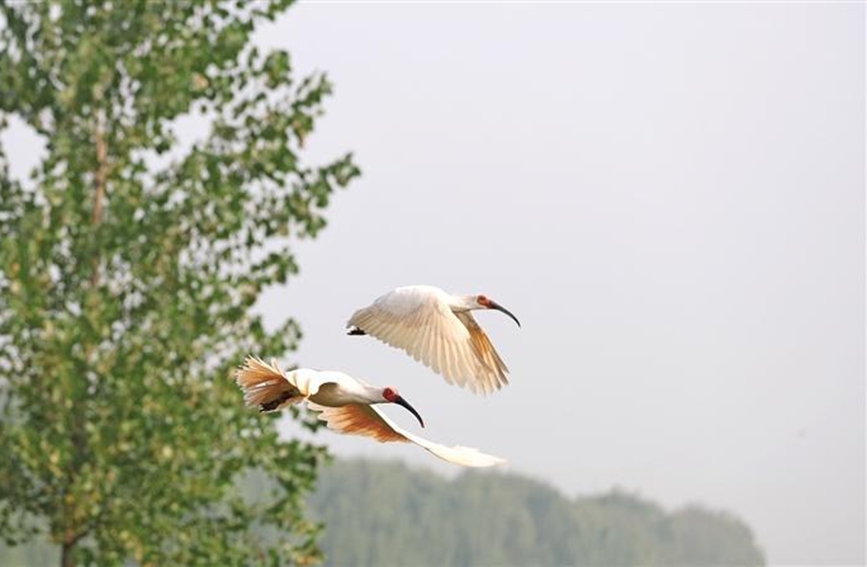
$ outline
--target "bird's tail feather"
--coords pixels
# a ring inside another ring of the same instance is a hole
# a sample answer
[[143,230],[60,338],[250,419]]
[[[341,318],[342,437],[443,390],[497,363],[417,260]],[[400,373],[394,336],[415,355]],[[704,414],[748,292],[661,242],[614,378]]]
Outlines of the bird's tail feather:
[[443,460],[466,467],[487,467],[505,464],[506,460],[502,458],[484,453],[474,448],[459,446],[449,447],[437,444],[431,444],[428,446],[423,446],[424,448]]
[[271,364],[266,363],[257,357],[249,356],[245,359],[244,365],[238,368],[235,373],[236,382],[243,392],[245,404],[250,407],[257,407],[261,412],[276,411],[299,401],[303,398],[297,388],[286,379],[286,375],[279,366],[276,360],[272,359]]

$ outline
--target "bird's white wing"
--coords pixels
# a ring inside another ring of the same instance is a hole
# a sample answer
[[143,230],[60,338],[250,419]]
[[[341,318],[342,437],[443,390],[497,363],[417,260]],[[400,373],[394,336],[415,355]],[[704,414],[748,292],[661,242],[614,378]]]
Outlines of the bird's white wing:
[[473,448],[457,446],[449,447],[436,443],[415,435],[401,428],[373,406],[358,404],[350,404],[339,407],[326,407],[308,401],[308,408],[319,413],[319,419],[326,422],[329,428],[341,433],[371,437],[381,442],[411,442],[420,446],[443,460],[463,466],[472,467],[486,467],[504,463],[504,459],[483,453]]
[[508,382],[506,377],[507,369],[488,338],[469,313],[455,314],[448,305],[438,294],[427,288],[398,288],[380,297],[370,306],[357,310],[350,319],[347,326],[353,326],[391,346],[401,349],[445,378],[448,383],[453,383],[476,392],[489,393],[500,388]]
[[470,333],[470,344],[478,360],[482,361],[488,372],[482,375],[487,382],[485,391],[489,392],[508,384],[507,374],[509,370],[489,339],[470,312],[464,312],[454,314],[464,325]]
[[263,412],[280,410],[317,393],[322,386],[330,381],[327,374],[308,369],[299,369],[288,372],[283,371],[275,359],[269,364],[256,357],[248,356],[243,365],[236,370],[235,375],[236,382],[243,392],[245,405],[258,408]]

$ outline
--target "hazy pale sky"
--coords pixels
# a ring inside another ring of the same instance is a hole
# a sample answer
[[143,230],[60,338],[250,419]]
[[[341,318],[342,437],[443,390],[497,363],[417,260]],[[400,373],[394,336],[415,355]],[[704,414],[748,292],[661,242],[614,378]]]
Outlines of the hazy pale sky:
[[[410,4],[306,3],[296,7],[260,34],[262,45],[289,48],[298,71],[327,70],[337,86],[325,117],[308,143],[310,161],[322,161],[353,149],[365,175],[332,201],[329,226],[316,241],[298,246],[302,274],[285,287],[268,292],[261,305],[271,323],[295,315],[306,334],[294,363],[343,370],[373,383],[397,386],[425,417],[428,438],[473,446],[510,459],[508,469],[548,481],[570,495],[594,493],[618,486],[673,507],[693,502],[730,510],[750,524],[772,565],[865,564],[865,6],[860,3]],[[485,293],[511,309],[524,323],[521,329],[497,312],[477,316],[512,370],[510,386],[487,399],[448,385],[428,369],[370,338],[345,336],[343,327],[351,312],[398,285],[433,284],[456,293]],[[315,437],[339,454],[398,458],[446,472],[455,472],[422,450],[323,433]],[[3,139],[17,176],[31,167],[40,144],[15,124]],[[416,428],[410,414],[385,408],[399,423]]]
[[[424,414],[431,439],[475,446],[510,459],[509,469],[549,481],[570,495],[602,491],[616,485],[673,506],[696,501],[735,512],[753,527],[772,564],[864,564],[864,552],[865,42],[863,4],[472,4],[303,4],[261,34],[262,44],[290,48],[297,70],[326,69],[337,89],[309,146],[311,160],[354,150],[364,177],[332,201],[329,227],[316,242],[298,248],[302,275],[262,303],[272,319],[297,315],[306,334],[297,359],[303,365],[344,370],[374,383],[395,385]],[[449,385],[402,353],[368,338],[344,337],[343,325],[353,310],[398,285],[428,283],[458,293],[486,293],[517,313],[523,329],[496,312],[477,316],[512,370],[510,387],[486,399]],[[445,471],[429,454],[409,446],[386,446],[324,432],[318,437],[338,454],[397,457]],[[407,412],[388,413],[412,428]]]

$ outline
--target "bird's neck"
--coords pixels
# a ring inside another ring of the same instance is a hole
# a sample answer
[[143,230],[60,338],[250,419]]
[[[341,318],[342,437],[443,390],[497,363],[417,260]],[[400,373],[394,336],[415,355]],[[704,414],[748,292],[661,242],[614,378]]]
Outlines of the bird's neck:
[[476,301],[476,295],[466,295],[464,296],[452,296],[449,306],[453,312],[464,312],[480,308]]
[[382,388],[381,388],[367,384],[361,384],[361,388],[357,394],[370,404],[383,403],[385,401],[382,395]]

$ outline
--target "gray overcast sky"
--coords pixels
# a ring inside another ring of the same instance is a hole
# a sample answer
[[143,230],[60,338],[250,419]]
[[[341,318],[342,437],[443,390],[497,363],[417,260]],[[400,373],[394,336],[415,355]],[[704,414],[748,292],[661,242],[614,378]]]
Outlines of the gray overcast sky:
[[[262,308],[271,322],[296,315],[306,332],[297,361],[311,367],[341,369],[377,384],[397,386],[425,417],[433,440],[475,446],[510,459],[510,469],[549,481],[572,496],[621,486],[673,507],[694,501],[735,511],[753,527],[772,564],[865,564],[865,199],[865,9],[863,4],[322,4],[299,5],[259,35],[262,45],[288,47],[298,70],[326,69],[338,87],[318,130],[309,142],[308,158],[321,161],[353,149],[365,176],[332,202],[329,228],[314,242],[298,246],[302,276],[264,297]],[[525,325],[520,329],[499,313],[478,316],[512,370],[512,385],[487,399],[453,387],[403,354],[367,338],[346,337],[342,327],[352,311],[400,284],[429,283],[457,293],[486,293],[514,311]],[[423,451],[323,433],[316,438],[339,454],[397,458],[452,473]],[[40,144],[15,124],[3,139],[18,176],[32,166]],[[407,412],[388,412],[402,424],[415,427]]]
[[[264,307],[273,318],[297,315],[306,333],[298,358],[303,365],[344,370],[378,384],[394,384],[426,416],[428,437],[445,442],[468,444],[510,458],[510,469],[544,479],[573,495],[621,486],[673,506],[693,501],[730,509],[749,521],[773,564],[864,564],[864,122],[864,5],[800,4],[506,5],[306,4],[297,7],[261,34],[262,44],[289,48],[298,70],[326,69],[337,86],[325,118],[309,143],[311,158],[322,159],[354,149],[365,176],[332,202],[329,227],[316,242],[298,248],[302,276],[265,298]],[[369,339],[344,337],[343,326],[351,312],[394,286],[429,283],[457,293],[487,293],[520,316],[522,330],[501,314],[478,315],[512,370],[512,386],[486,399],[451,386],[407,356]],[[425,452],[322,433],[338,454],[395,457],[446,470]],[[411,427],[411,415],[388,413]]]

